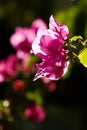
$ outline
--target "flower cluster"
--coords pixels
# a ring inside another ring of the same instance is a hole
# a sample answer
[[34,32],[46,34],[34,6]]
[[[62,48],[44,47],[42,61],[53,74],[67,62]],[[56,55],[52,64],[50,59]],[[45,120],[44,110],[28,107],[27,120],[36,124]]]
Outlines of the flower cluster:
[[[17,27],[15,28],[15,32],[10,36],[9,40],[11,45],[16,51],[16,52],[17,53],[8,55],[6,59],[2,58],[3,59],[0,59],[0,84],[7,83],[6,88],[6,90],[4,90],[5,94],[2,101],[2,99],[0,99],[0,119],[2,119],[6,118],[9,120],[14,120],[14,111],[16,114],[16,116],[20,116],[22,118],[31,119],[34,121],[38,122],[42,122],[45,118],[46,113],[44,108],[42,105],[42,95],[40,94],[40,90],[37,90],[34,87],[32,76],[34,72],[34,67],[33,67],[35,63],[38,59],[30,53],[30,52],[32,48],[32,43],[34,40],[37,34],[38,29],[46,29],[47,27],[46,23],[41,19],[38,18],[31,23],[33,24],[29,27]],[[34,102],[33,106],[31,106],[32,99]],[[36,101],[39,99],[41,101]],[[37,91],[39,92],[37,94],[36,90]],[[32,93],[32,97],[30,96]],[[44,81],[43,83],[45,84]],[[8,104],[10,105],[5,105]],[[8,113],[9,110],[9,115]],[[7,90],[8,88],[8,92]],[[20,107],[20,111],[19,109]],[[30,105],[27,105],[28,104]]]
[[17,59],[18,60],[16,55],[15,54],[11,54],[6,58],[8,59],[1,59],[0,62],[0,83],[8,80],[12,77],[14,77],[16,74],[16,72],[18,65],[17,61],[18,63]]
[[44,21],[40,19],[37,19],[33,21],[32,24],[30,28],[26,27],[16,27],[15,29],[15,33],[11,35],[10,40],[11,45],[15,48],[17,52],[17,56],[20,58],[26,57],[25,56],[25,54],[29,54],[31,49],[32,43],[34,40],[36,36],[38,29],[46,29],[47,27],[47,26]]
[[[42,105],[43,101],[43,96],[40,85],[37,89],[37,85],[41,83],[42,83],[42,86],[46,86],[44,88],[48,91],[53,92],[56,88],[56,84],[54,80],[59,80],[65,73],[67,69],[67,63],[66,56],[68,51],[63,48],[63,46],[68,37],[69,33],[68,27],[59,23],[51,16],[49,22],[49,28],[47,28],[47,26],[45,22],[41,19],[37,19],[33,21],[30,27],[17,27],[15,28],[15,32],[11,35],[9,39],[10,43],[15,50],[16,50],[16,54],[11,54],[6,58],[8,59],[0,59],[0,83],[4,83],[5,82],[7,83],[9,87],[8,86],[9,91],[7,91],[3,100],[0,100],[0,107],[1,105],[0,112],[0,116],[1,114],[4,119],[4,115],[9,119],[13,119],[12,115],[14,115],[14,113],[18,113],[15,115],[17,115],[25,119],[32,119],[32,120],[37,122],[41,122],[45,119],[46,115],[45,109]],[[32,78],[35,73],[36,73],[34,80],[40,79],[38,84],[35,83]],[[3,110],[8,108],[9,114],[5,111]],[[21,110],[18,109],[20,108]]]
[[43,107],[41,106],[37,106],[39,105],[35,106],[35,102],[31,100],[29,103],[29,106],[27,106],[24,112],[24,113],[26,117],[31,119],[37,122],[42,122],[43,120],[44,118],[45,120],[46,113]]

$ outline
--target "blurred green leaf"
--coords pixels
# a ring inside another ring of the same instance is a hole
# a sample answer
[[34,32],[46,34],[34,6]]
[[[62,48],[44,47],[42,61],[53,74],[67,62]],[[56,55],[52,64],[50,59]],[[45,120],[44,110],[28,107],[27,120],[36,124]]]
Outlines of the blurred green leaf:
[[85,39],[83,43],[84,47],[85,46],[87,45],[87,39]]
[[3,110],[2,101],[0,99],[0,111],[2,111]]
[[78,6],[75,6],[71,8],[66,10],[63,10],[57,13],[55,16],[56,19],[63,24],[66,24],[68,26],[70,33],[70,35],[74,35],[72,34],[73,30],[74,26],[73,28],[75,20],[75,19],[77,16],[80,9]]
[[28,98],[30,100],[35,100],[36,102],[36,104],[41,105],[42,103],[42,97],[39,90],[37,90],[33,92],[27,92],[26,94],[26,98]]
[[80,61],[81,64],[82,62],[83,66],[87,67],[87,48],[84,48],[78,56],[78,57]]
[[70,48],[71,52],[72,52],[77,55],[78,55],[80,51],[84,48],[85,44],[83,40],[82,36],[75,36],[70,39],[71,50]]
[[80,3],[81,9],[82,7],[84,11],[87,12],[87,0],[79,0],[79,5]]
[[28,61],[27,62],[27,66],[31,66],[39,59],[34,55],[29,55]]

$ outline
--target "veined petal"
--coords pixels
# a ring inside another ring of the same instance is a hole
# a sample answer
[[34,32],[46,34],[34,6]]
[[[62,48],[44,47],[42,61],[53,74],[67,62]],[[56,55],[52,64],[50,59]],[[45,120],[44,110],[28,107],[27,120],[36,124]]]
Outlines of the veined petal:
[[44,30],[38,30],[37,35],[37,36],[32,44],[32,49],[34,54],[38,56],[39,56],[40,53],[43,57],[44,56],[47,54],[45,53],[40,49],[41,47],[40,46],[40,42],[41,34],[43,34]]
[[[48,55],[54,55],[56,52],[56,54],[59,53],[62,49],[62,42],[64,42],[60,39],[55,39],[50,36],[47,36],[45,35],[41,37],[40,46],[41,46],[41,50],[47,54]],[[45,44],[44,45],[44,43],[45,43]]]
[[51,15],[49,22],[49,28],[55,32],[56,32],[58,37],[60,36],[63,40],[66,40],[69,34],[69,30],[67,26],[62,24],[61,24],[55,20],[53,16]]
[[63,40],[59,38],[59,39],[56,38],[53,31],[49,29],[45,30],[40,30],[42,29],[38,30],[37,35],[33,43],[32,44],[32,49],[34,54],[41,58],[42,58],[48,54],[50,53],[51,55],[51,52],[56,53],[58,53],[61,49],[62,48],[62,44],[64,41]]

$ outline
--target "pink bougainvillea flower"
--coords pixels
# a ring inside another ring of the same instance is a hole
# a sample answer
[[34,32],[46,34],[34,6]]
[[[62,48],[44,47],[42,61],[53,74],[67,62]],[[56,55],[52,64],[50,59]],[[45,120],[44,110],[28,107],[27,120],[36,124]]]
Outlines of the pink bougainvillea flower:
[[33,121],[40,122],[44,121],[45,117],[46,117],[46,113],[43,107],[41,106],[37,106],[33,107],[30,107],[26,108],[24,113],[26,117],[32,119]]
[[19,72],[21,72],[26,75],[31,73],[31,71],[32,73],[31,68],[33,66],[29,67],[28,64],[30,58],[30,54],[26,53],[23,53],[21,50],[19,57],[15,54],[13,54],[7,55],[9,56],[5,59],[1,59],[0,62],[0,83],[10,80],[16,76]]
[[31,43],[35,37],[35,33],[33,29],[28,28],[24,27],[16,27],[15,29],[15,33],[11,35],[10,40],[11,45],[17,50],[21,50],[27,52],[29,52],[31,48]]
[[16,74],[17,67],[18,63],[18,59],[16,55],[15,54],[12,54],[8,55],[8,56],[6,60],[6,62],[7,70],[8,74],[12,76]]
[[11,78],[15,76],[16,74],[17,65],[18,61],[16,55],[15,54],[11,54],[6,58],[8,59],[4,59],[0,60],[0,82],[2,82],[6,81]]
[[48,79],[49,78],[44,77],[43,79],[42,77],[42,80],[45,85],[44,85],[47,91],[48,90],[50,92],[51,92],[55,91],[56,87],[57,87],[56,82]]
[[9,75],[11,77],[15,76],[18,72],[23,72],[23,74],[29,74],[31,69],[32,68],[28,66],[28,63],[30,58],[30,54],[29,53],[25,53],[22,51],[18,53],[20,55],[18,56],[15,54],[11,54],[7,57],[6,62],[7,70],[6,71]]
[[28,27],[17,27],[15,28],[15,32],[11,35],[10,40],[11,45],[17,50],[24,51],[25,53],[29,53],[31,49],[32,42],[33,42],[36,36],[38,29],[42,28],[40,29],[46,29],[47,27],[47,26],[43,20],[41,19],[37,19],[33,21],[31,27],[30,28]]
[[63,49],[63,46],[62,46],[67,38],[69,32],[68,31],[67,27],[64,25],[58,24],[52,17],[51,15],[50,21],[50,25],[52,25],[52,27],[50,27],[50,29],[41,30],[41,29],[37,31],[37,36],[34,41],[32,45],[32,47],[33,53],[41,59],[42,59],[42,62],[38,64],[37,65],[38,70],[35,76],[34,80],[38,79],[39,78],[46,77],[52,80],[56,80],[60,79],[60,78],[64,73],[67,66],[66,57],[67,51]]

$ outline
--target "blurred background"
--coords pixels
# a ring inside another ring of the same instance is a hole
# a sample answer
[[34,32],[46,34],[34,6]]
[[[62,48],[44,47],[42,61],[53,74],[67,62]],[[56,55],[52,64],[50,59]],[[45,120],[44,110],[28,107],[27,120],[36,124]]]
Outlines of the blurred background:
[[[87,128],[87,69],[82,66],[81,64],[75,63],[70,66],[70,68],[68,74],[60,80],[56,82],[57,86],[54,92],[46,92],[46,95],[43,100],[47,115],[45,121],[38,123],[28,120],[20,119],[22,118],[17,117],[15,121],[11,122],[6,120],[1,120],[0,118],[0,130],[31,130],[42,130],[46,129],[55,130],[86,130]],[[15,52],[15,51],[12,47],[9,42],[9,38],[12,33],[14,32],[14,28],[17,26],[21,26],[22,27],[27,26],[27,27],[31,25],[32,21],[37,18],[42,18],[47,24],[48,26],[50,14],[53,14],[57,21],[67,25],[69,27],[70,33],[69,37],[76,35],[80,35],[84,37],[82,38],[87,38],[87,0],[35,0],[7,0],[9,1],[4,0],[0,0],[0,58],[5,58],[11,53]],[[0,86],[0,99],[4,99],[4,92],[7,93],[5,92],[9,89],[5,88],[6,83],[1,83]]]

